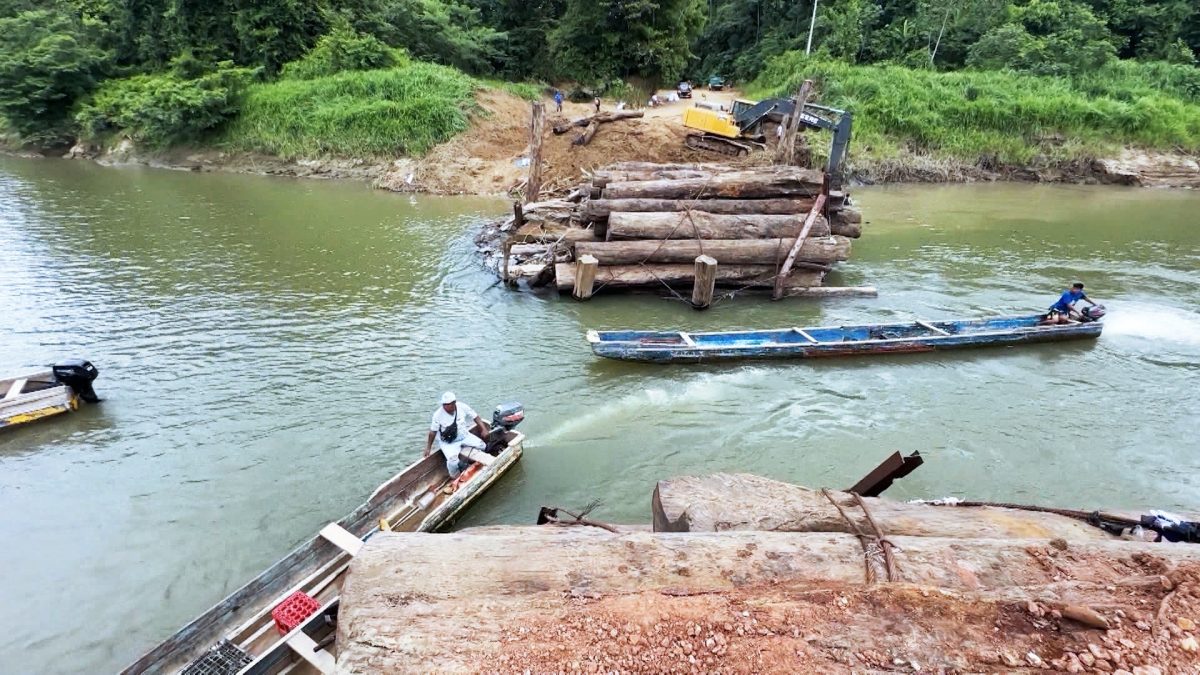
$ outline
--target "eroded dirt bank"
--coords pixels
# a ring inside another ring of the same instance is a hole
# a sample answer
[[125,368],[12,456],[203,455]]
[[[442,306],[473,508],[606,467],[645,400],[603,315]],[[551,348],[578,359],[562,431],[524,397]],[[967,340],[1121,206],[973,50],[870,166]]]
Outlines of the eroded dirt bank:
[[[481,112],[473,116],[469,131],[437,147],[423,158],[344,158],[290,159],[212,149],[179,148],[159,153],[143,152],[127,140],[105,151],[85,146],[72,147],[68,157],[93,159],[107,165],[136,164],[195,171],[218,171],[311,178],[361,180],[387,190],[441,194],[509,194],[522,189],[527,172],[529,102],[505,92],[487,89],[477,95]],[[1119,157],[1060,161],[1035,161],[1031,166],[1004,166],[982,158],[975,164],[914,154],[883,160],[855,160],[851,151],[850,183],[1025,181],[1128,185],[1150,187],[1200,188],[1200,157],[1127,149]],[[549,130],[556,118],[574,119],[591,113],[591,105],[566,103],[560,116],[547,102],[547,134],[544,146],[544,192],[551,195],[573,186],[585,170],[622,161],[673,162],[730,161],[726,158],[684,147],[685,130],[680,120],[683,108],[692,103],[683,101],[647,111],[647,117],[603,125],[589,145],[574,145],[575,132],[555,136]],[[769,156],[760,153],[738,161],[749,164],[768,162]]]

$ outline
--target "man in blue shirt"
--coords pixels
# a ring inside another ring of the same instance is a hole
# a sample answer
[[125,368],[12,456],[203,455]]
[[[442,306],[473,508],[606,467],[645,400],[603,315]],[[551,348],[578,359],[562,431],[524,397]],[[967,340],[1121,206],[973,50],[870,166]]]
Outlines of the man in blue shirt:
[[556,90],[554,94],[553,99],[556,105],[556,111],[561,114],[562,111],[562,106],[564,98],[563,94],[560,90]]
[[1074,308],[1078,301],[1083,300],[1094,306],[1094,302],[1089,299],[1084,292],[1084,283],[1073,283],[1071,288],[1063,292],[1058,301],[1052,305],[1043,320],[1042,324],[1065,324],[1074,319],[1078,319],[1078,313]]

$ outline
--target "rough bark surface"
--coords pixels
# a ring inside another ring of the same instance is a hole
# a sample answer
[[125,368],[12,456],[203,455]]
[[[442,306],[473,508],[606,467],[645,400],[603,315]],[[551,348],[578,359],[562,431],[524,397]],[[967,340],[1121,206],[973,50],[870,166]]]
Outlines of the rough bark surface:
[[594,220],[606,218],[613,212],[660,212],[683,211],[691,209],[720,214],[754,214],[793,215],[807,212],[812,206],[813,198],[748,199],[744,200],[734,199],[695,200],[685,199],[613,199],[603,198],[590,200],[583,203],[582,212],[585,219]]
[[[576,255],[589,254],[595,256],[601,265],[692,262],[698,255],[710,255],[722,264],[739,265],[767,264],[777,266],[783,262],[795,241],[795,237],[778,239],[685,241],[687,240],[579,242],[576,246]],[[850,239],[844,237],[831,236],[806,239],[796,258],[801,261],[825,264],[848,259],[851,247]]]
[[[865,584],[863,554],[857,538],[845,534],[762,532],[619,534],[583,527],[529,527],[466,531],[446,535],[382,533],[371,538],[354,561],[342,596],[337,637],[339,674],[454,672],[822,672],[995,672],[1060,664],[1060,671],[1081,660],[1105,670],[1159,668],[1159,672],[1194,672],[1198,659],[1188,648],[1187,616],[1200,609],[1198,548],[1124,541],[1078,542],[1053,547],[1047,541],[895,537],[901,583]],[[1063,617],[1065,607],[1085,608],[1115,626],[1105,633]]]
[[[734,215],[716,214],[700,211],[677,213],[612,213],[608,220],[607,236],[609,240],[666,239],[761,239],[795,237],[807,214],[787,215]],[[814,237],[822,237],[831,235],[829,222],[823,217],[819,216],[810,233]]]
[[[820,491],[748,474],[716,474],[702,477],[678,477],[658,482],[652,498],[655,531],[688,532],[707,532],[731,530],[853,532],[852,528]],[[882,498],[864,498],[875,520],[886,534],[930,537],[1055,538],[1071,541],[1110,540],[1111,536],[1099,529],[1075,519],[1053,514],[994,508],[965,508],[904,503]],[[870,531],[863,512],[848,493],[833,491],[834,498],[863,531]]]
[[[694,264],[663,264],[602,266],[598,268],[595,283],[596,287],[623,288],[646,286],[685,286],[693,283],[695,276]],[[717,286],[730,286],[770,287],[774,284],[775,268],[767,265],[723,265],[718,261],[716,280]],[[815,271],[796,271],[789,278],[787,287],[796,289],[819,286],[825,274]],[[576,264],[572,263],[558,263],[555,270],[556,284],[560,291],[570,291],[573,287]]]
[[820,171],[796,169],[788,170],[731,172],[704,178],[618,182],[609,183],[604,189],[603,196],[610,199],[635,198],[690,199],[705,198],[758,198],[814,196],[820,191],[823,177]]

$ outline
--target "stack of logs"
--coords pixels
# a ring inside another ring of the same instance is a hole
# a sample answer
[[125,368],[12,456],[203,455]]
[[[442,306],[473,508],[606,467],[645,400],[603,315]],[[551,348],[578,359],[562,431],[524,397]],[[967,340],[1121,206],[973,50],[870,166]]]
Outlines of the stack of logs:
[[572,193],[578,202],[560,200],[527,206],[510,248],[506,276],[510,281],[524,276],[548,282],[550,265],[557,288],[584,300],[602,288],[693,287],[692,305],[702,308],[711,304],[714,286],[774,288],[776,296],[816,296],[868,292],[872,289],[821,288],[823,278],[836,262],[849,259],[852,239],[861,235],[861,213],[848,205],[845,193],[830,190],[823,172],[790,167],[736,168],[723,165],[622,163],[594,171],[589,182]]

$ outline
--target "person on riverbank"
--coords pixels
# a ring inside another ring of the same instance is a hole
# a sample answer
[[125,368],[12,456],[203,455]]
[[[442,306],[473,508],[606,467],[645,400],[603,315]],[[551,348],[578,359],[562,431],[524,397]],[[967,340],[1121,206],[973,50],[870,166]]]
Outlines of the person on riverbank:
[[556,107],[556,112],[562,113],[563,107],[564,96],[561,90],[556,90],[553,97]]
[[1075,310],[1075,306],[1081,299],[1094,306],[1094,302],[1090,300],[1084,292],[1084,284],[1076,281],[1071,288],[1064,291],[1057,302],[1050,307],[1042,322],[1044,324],[1064,324],[1079,318],[1079,313]]
[[593,101],[593,106],[594,104],[596,114],[599,114],[601,109],[601,101],[600,97],[596,96]]
[[444,454],[447,470],[451,478],[456,478],[473,462],[480,462],[486,466],[492,462],[493,458],[485,453],[486,444],[484,440],[490,432],[489,427],[471,407],[464,403],[458,402],[453,392],[445,392],[442,397],[440,406],[433,413],[423,457],[427,457],[431,454],[434,442],[437,441],[439,450]]

